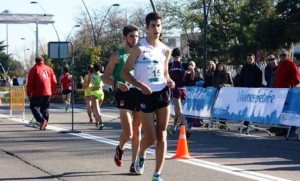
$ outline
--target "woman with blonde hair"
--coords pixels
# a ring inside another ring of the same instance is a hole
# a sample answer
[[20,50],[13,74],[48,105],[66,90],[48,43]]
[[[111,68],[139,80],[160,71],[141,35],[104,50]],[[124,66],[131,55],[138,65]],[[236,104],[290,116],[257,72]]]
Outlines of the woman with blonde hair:
[[216,63],[215,65],[214,61],[210,60],[212,61],[208,61],[207,66],[207,71],[204,77],[204,83],[203,87],[206,87],[213,86],[214,76],[214,72],[216,68]]
[[88,71],[84,78],[84,82],[83,86],[85,99],[86,103],[87,114],[88,114],[90,125],[93,122],[92,117],[92,112],[91,95],[91,83],[88,83],[89,77],[92,76],[93,70],[93,65],[89,65],[87,68],[87,72]]
[[186,73],[185,85],[188,86],[194,86],[195,84],[195,73],[196,63],[194,61],[190,61],[188,64],[187,70]]

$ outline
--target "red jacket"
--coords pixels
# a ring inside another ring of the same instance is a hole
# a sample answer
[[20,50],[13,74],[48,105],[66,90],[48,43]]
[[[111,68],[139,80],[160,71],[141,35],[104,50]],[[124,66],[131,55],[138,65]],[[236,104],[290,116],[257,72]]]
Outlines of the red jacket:
[[44,96],[51,96],[56,93],[56,85],[57,81],[52,68],[51,68],[43,63],[45,62],[41,62],[37,63],[30,69],[27,82],[27,96],[30,97],[35,96],[33,97]]
[[290,59],[286,60],[285,60],[279,64],[276,70],[275,85],[274,87],[277,88],[287,88],[294,87],[298,84],[300,83],[300,73],[298,68],[296,64]]

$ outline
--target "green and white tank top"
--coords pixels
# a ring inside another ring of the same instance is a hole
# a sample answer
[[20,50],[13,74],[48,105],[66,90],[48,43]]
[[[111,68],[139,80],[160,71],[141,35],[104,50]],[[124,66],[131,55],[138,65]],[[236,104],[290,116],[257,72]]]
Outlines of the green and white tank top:
[[115,67],[113,73],[114,80],[117,81],[125,83],[125,81],[121,76],[121,71],[129,55],[130,54],[127,54],[123,48],[121,49],[119,49],[119,62]]
[[93,74],[92,77],[91,83],[93,87],[97,87],[102,88],[103,84],[103,82],[100,76],[100,74]]
[[[132,85],[125,81],[121,76],[121,71],[124,66],[126,61],[129,56],[129,54],[125,52],[125,49],[123,48],[121,49],[119,49],[119,62],[115,67],[113,73],[114,80],[117,81],[124,83],[125,83],[129,86],[132,87]],[[133,76],[134,74],[134,69],[133,68],[130,72]]]

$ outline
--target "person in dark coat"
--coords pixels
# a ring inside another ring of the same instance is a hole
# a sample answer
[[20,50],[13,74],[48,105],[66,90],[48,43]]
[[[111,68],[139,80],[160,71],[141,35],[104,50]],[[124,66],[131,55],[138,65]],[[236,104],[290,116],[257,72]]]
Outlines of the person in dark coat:
[[216,64],[212,61],[208,61],[207,67],[207,71],[204,77],[204,83],[203,87],[215,86],[213,84],[214,75],[214,72],[216,68]]
[[229,72],[228,73],[224,64],[219,62],[216,67],[217,67],[214,73],[213,85],[218,88],[225,87],[230,87],[234,84],[233,83],[231,76]]
[[[253,53],[251,53],[247,55],[247,61],[245,65],[243,67],[241,71],[240,82],[240,87],[244,87],[255,88],[262,87],[262,72],[260,68],[256,65],[255,61],[255,57]],[[249,124],[249,122],[248,121],[244,121],[244,126],[248,126]]]
[[244,87],[257,88],[262,86],[262,72],[260,68],[255,64],[255,58],[254,54],[248,54],[246,63],[243,67],[241,71],[240,84],[241,87]]
[[235,87],[240,87],[240,84],[241,72],[243,65],[238,65],[236,69],[236,75],[233,80],[234,86]]

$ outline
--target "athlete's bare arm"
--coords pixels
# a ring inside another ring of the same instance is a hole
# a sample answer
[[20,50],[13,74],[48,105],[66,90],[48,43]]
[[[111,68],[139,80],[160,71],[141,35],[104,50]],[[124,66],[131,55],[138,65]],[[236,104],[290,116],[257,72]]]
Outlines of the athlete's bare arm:
[[106,84],[111,85],[109,86],[114,86],[114,79],[113,81],[112,76],[114,69],[119,62],[119,53],[116,52],[111,55],[108,63],[102,76],[101,77],[102,81]]
[[167,84],[169,88],[174,88],[175,86],[175,82],[170,78],[169,73],[168,66],[171,56],[171,52],[170,48],[167,48],[166,53],[166,57],[165,64],[164,68],[165,66],[164,73],[165,79],[167,80]]
[[135,79],[133,76],[130,72],[132,69],[141,52],[139,45],[135,45],[137,46],[134,46],[123,68],[121,72],[121,75],[125,80],[141,90],[142,93],[146,95],[148,95],[152,93],[151,89],[149,87]]

